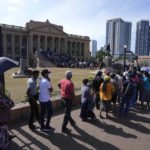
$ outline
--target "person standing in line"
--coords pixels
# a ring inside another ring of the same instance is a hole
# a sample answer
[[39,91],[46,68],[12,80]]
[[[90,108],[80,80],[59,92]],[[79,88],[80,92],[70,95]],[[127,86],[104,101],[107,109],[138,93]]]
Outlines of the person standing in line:
[[134,75],[133,73],[129,73],[127,77],[126,76],[126,80],[123,82],[122,95],[122,99],[120,107],[120,115],[123,116],[127,117],[128,115],[130,105],[131,101],[133,98],[134,96],[135,98],[134,94],[135,96],[136,89],[134,81]]
[[113,85],[115,89],[114,93],[113,93],[111,101],[113,104],[112,112],[113,111],[115,114],[116,110],[116,104],[117,98],[118,94],[117,96],[118,92],[117,94],[119,87],[119,86],[116,76],[116,74],[112,73],[110,75],[111,78],[110,81]]
[[26,92],[30,106],[30,114],[29,118],[28,125],[31,130],[33,130],[37,128],[33,123],[34,122],[34,118],[35,116],[37,120],[40,124],[40,120],[38,106],[37,101],[38,97],[37,86],[37,79],[39,75],[39,71],[38,70],[34,70],[33,72],[32,70],[32,77],[28,79],[27,84],[27,92]]
[[122,82],[123,79],[121,71],[118,71],[118,74],[116,76],[117,84],[118,84],[117,97],[117,101],[120,105],[121,100],[121,96]]
[[149,110],[150,108],[149,104],[150,102],[150,76],[148,72],[146,71],[144,72],[143,83],[143,87],[144,91],[143,89],[143,94],[142,107],[145,100],[147,103],[147,110]]
[[84,79],[83,82],[83,84],[81,88],[81,94],[82,92],[81,97],[81,109],[80,116],[82,120],[82,121],[86,121],[89,116],[92,120],[93,119],[96,118],[94,113],[93,110],[93,109],[95,105],[95,103],[92,98],[91,93],[89,86],[89,81],[88,79]]
[[[52,115],[52,110],[51,95],[50,97],[52,90],[53,92],[53,88],[52,85],[50,81],[49,75],[51,72],[46,69],[44,69],[43,71],[42,69],[41,76],[42,74],[42,79],[40,80],[39,87],[39,100],[41,108],[41,131],[45,132],[48,131],[54,131],[54,128],[50,126],[50,122]],[[44,124],[44,118],[47,114],[47,117],[46,124]]]
[[111,101],[113,94],[115,91],[115,89],[113,85],[110,81],[110,76],[106,75],[104,78],[104,82],[100,85],[100,96],[101,100],[100,109],[100,118],[104,119],[102,118],[104,118],[102,114],[103,109],[106,113],[106,118],[109,118],[109,115],[108,114],[110,110],[111,105]]
[[92,82],[92,89],[94,93],[94,98],[93,98],[96,105],[96,108],[99,109],[100,109],[100,101],[99,88],[102,82],[103,82],[102,73],[101,71],[98,71],[95,77]]
[[62,127],[62,131],[63,133],[67,133],[71,132],[71,130],[67,128],[67,125],[69,121],[71,125],[74,126],[76,124],[74,120],[72,119],[71,114],[72,107],[72,103],[75,97],[74,89],[74,85],[72,81],[71,80],[72,76],[72,72],[69,70],[67,70],[65,76],[66,74],[66,79],[62,79],[58,84],[58,88],[59,87],[61,91],[61,95],[65,109],[65,113],[63,122]]

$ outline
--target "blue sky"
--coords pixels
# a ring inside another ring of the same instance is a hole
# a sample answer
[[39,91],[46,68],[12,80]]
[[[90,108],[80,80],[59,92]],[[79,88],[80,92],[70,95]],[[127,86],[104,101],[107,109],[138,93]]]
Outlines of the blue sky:
[[64,31],[68,33],[81,35],[85,35],[90,37],[90,39],[94,39],[98,41],[98,49],[104,45],[105,43],[106,21],[113,18],[122,18],[123,20],[132,22],[132,49],[134,52],[135,42],[135,37],[136,25],[137,21],[143,19],[150,20],[150,0],[0,0],[0,23],[10,24],[24,26],[26,25],[24,24],[30,20],[44,21],[48,18],[50,22],[56,24],[64,26]]

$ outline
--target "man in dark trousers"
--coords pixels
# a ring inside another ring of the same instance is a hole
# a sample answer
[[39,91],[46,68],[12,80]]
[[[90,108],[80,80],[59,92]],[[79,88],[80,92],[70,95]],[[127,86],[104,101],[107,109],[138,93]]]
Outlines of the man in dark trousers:
[[27,92],[26,92],[30,106],[30,115],[28,123],[29,128],[32,130],[36,129],[36,126],[32,123],[34,122],[34,118],[35,116],[38,122],[39,122],[40,117],[39,116],[38,104],[37,103],[38,95],[37,88],[38,90],[37,83],[37,79],[39,75],[39,71],[38,70],[34,70],[33,72],[32,70],[32,77],[28,79],[27,84]]
[[[51,100],[52,102],[51,94],[52,96],[53,89],[50,79],[49,74],[52,72],[47,69],[45,69],[41,71],[42,78],[39,83],[39,100],[41,108],[41,129],[39,129],[43,132],[47,132],[56,130],[54,128],[50,126],[50,123],[53,112],[52,104]],[[46,115],[46,119],[45,117]]]
[[67,128],[67,125],[69,121],[72,126],[76,125],[75,124],[75,121],[73,120],[71,116],[72,104],[73,100],[75,97],[74,89],[74,85],[72,81],[71,80],[72,76],[72,72],[69,70],[67,71],[66,72],[66,79],[61,80],[58,84],[58,86],[61,90],[61,95],[65,109],[65,113],[63,122],[62,127],[62,131],[63,133],[67,133],[71,132],[71,130]]

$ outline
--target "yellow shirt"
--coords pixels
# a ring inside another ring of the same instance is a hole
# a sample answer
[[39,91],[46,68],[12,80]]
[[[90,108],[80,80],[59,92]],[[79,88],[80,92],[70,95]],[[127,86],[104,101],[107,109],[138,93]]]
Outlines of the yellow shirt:
[[104,93],[102,90],[103,83],[101,84],[100,89],[100,96],[101,100],[111,100],[112,98],[112,96],[115,91],[115,89],[112,83],[108,82],[110,83],[107,83],[106,87],[106,91]]

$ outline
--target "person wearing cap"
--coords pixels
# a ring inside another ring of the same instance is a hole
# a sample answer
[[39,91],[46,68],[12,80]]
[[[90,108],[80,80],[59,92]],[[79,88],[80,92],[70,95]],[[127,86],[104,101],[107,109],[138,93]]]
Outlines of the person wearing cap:
[[[41,108],[41,131],[53,131],[54,129],[54,128],[50,126],[50,122],[52,115],[52,110],[51,95],[50,97],[52,90],[53,92],[53,88],[52,85],[50,81],[49,75],[51,72],[49,70],[45,69],[41,71],[42,79],[40,80],[39,87],[39,100]],[[47,116],[46,123],[45,125],[44,121],[44,117]]]
[[38,70],[34,70],[33,72],[32,70],[32,77],[28,79],[27,84],[27,90],[26,92],[27,96],[30,106],[30,114],[28,124],[29,128],[32,130],[36,129],[36,126],[33,124],[35,116],[38,122],[40,122],[39,112],[37,103],[38,95],[37,88],[38,90],[37,85],[37,79],[39,75],[39,71]]
[[106,118],[110,117],[109,116],[108,113],[110,109],[111,102],[112,96],[115,91],[115,89],[113,85],[110,81],[110,76],[106,75],[105,77],[104,75],[104,81],[100,86],[100,96],[101,100],[100,111],[100,118],[104,118],[102,114],[103,109],[106,113]]
[[60,89],[61,95],[65,109],[65,113],[63,122],[62,127],[62,132],[65,133],[71,132],[71,130],[67,128],[67,125],[69,121],[72,126],[76,125],[75,124],[75,122],[72,118],[71,115],[72,106],[72,102],[75,97],[74,89],[74,85],[72,81],[71,80],[72,76],[72,72],[69,70],[67,70],[65,75],[66,77],[66,79],[62,79],[58,84],[58,86]]

